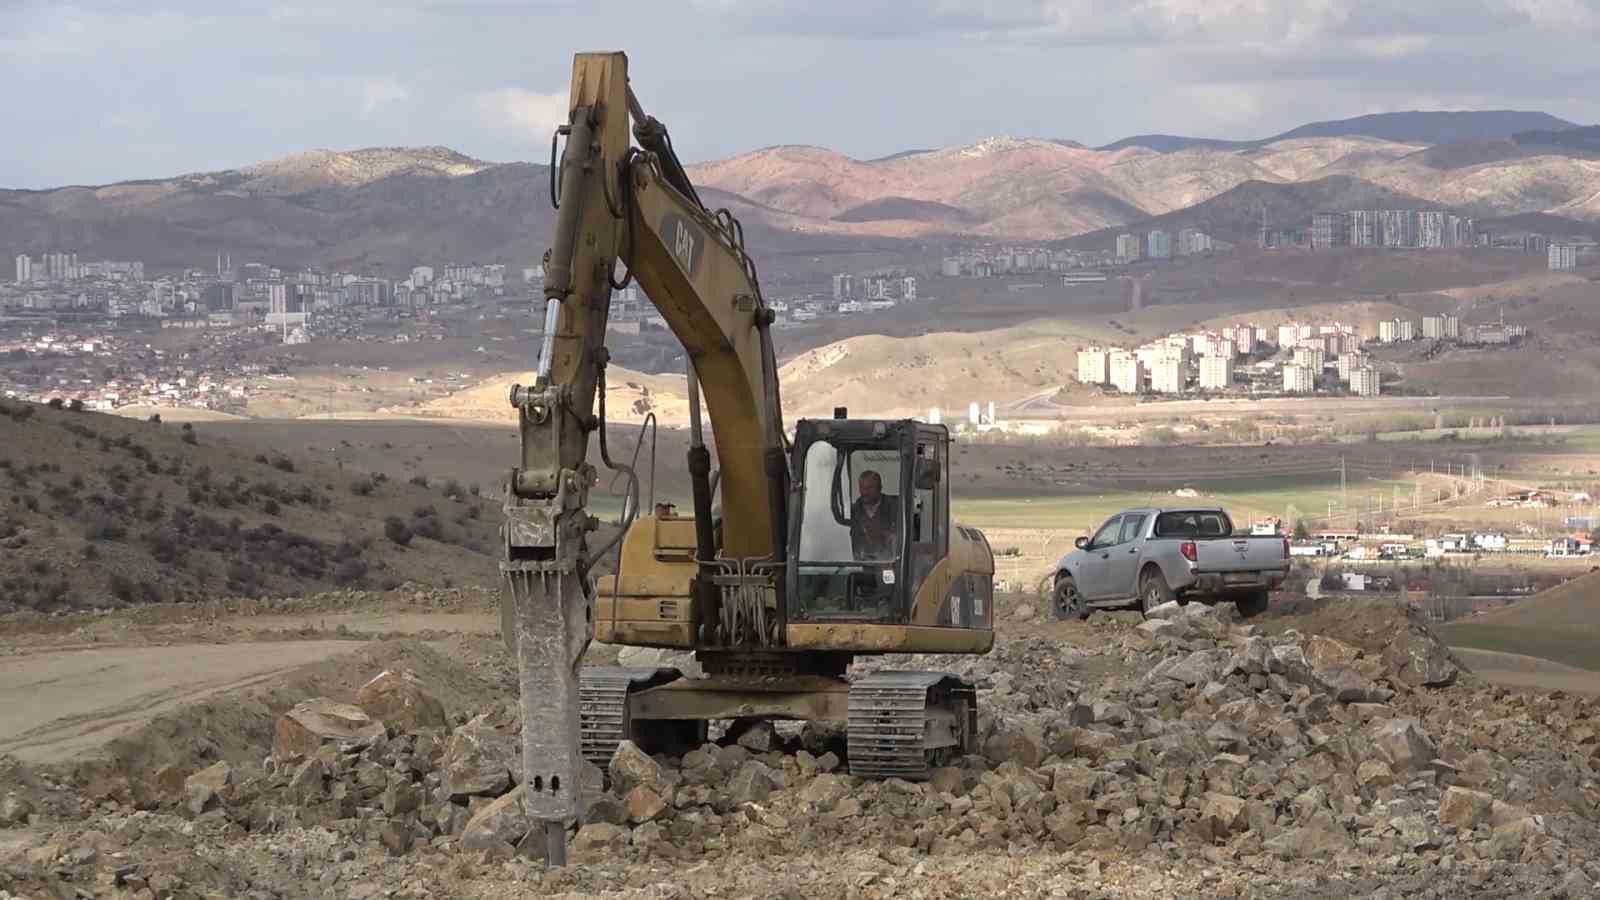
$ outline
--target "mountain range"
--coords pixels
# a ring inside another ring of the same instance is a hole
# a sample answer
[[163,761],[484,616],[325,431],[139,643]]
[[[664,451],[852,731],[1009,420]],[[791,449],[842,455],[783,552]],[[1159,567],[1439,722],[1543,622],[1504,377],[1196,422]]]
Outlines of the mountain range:
[[[1074,141],[1000,136],[959,147],[909,151],[862,161],[822,147],[778,146],[688,167],[708,205],[730,207],[745,223],[751,247],[764,257],[893,247],[901,240],[1057,240],[1136,223],[1198,224],[1230,239],[1252,232],[1264,206],[1276,224],[1295,224],[1317,209],[1399,204],[1446,208],[1482,218],[1536,216],[1543,226],[1586,231],[1600,220],[1600,128],[1582,128],[1543,113],[1492,111],[1392,113],[1310,124],[1260,141],[1226,141],[1150,134],[1091,149]],[[398,271],[424,260],[535,262],[546,247],[552,222],[547,166],[523,162],[490,163],[441,147],[311,151],[240,169],[97,186],[73,186],[41,191],[0,190],[0,247],[6,254],[72,248],[95,257],[141,259],[157,270],[202,264],[220,251],[273,263]]]

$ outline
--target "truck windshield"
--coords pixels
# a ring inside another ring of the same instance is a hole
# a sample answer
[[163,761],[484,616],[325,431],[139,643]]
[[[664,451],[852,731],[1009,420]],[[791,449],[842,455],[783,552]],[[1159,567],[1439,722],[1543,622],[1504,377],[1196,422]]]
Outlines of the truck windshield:
[[907,512],[901,500],[901,465],[899,452],[892,448],[839,445],[819,440],[806,448],[797,552],[795,556],[799,611],[802,616],[841,616],[874,620],[892,620],[896,614],[895,601]]

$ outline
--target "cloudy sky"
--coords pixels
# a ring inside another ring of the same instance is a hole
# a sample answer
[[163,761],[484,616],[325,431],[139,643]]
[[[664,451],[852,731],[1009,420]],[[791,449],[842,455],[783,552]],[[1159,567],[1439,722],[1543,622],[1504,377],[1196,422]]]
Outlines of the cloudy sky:
[[626,49],[636,90],[648,111],[668,122],[686,159],[710,159],[779,143],[821,144],[861,158],[1006,134],[1069,138],[1094,145],[1149,131],[1232,138],[1262,137],[1310,121],[1401,109],[1538,109],[1585,124],[1600,122],[1600,0],[822,0],[215,0],[93,0],[81,3],[0,0],[0,84],[8,89],[0,127],[0,188],[93,183],[234,167],[304,149],[440,144],[489,160],[538,159],[547,151],[549,129],[563,112],[573,50]]

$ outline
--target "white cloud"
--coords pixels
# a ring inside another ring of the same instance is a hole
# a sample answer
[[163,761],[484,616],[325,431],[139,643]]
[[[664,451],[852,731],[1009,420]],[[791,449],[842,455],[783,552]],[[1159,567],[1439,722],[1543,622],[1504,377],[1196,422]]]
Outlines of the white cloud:
[[534,139],[545,139],[554,128],[567,123],[569,97],[565,92],[542,94],[518,88],[502,88],[497,90],[480,93],[473,98],[474,110],[482,123],[488,127]]
[[410,94],[406,87],[392,78],[376,78],[363,81],[360,86],[361,104],[361,114],[365,117],[370,117],[385,106],[409,99]]

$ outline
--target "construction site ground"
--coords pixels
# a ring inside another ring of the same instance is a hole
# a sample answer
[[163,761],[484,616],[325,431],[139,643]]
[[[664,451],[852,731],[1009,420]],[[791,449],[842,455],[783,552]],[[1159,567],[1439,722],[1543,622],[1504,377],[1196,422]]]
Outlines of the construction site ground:
[[[1191,612],[1174,627],[1143,627],[1136,613],[1097,614],[1088,622],[1050,621],[1020,595],[1001,600],[996,652],[961,670],[978,680],[987,720],[984,757],[970,757],[951,787],[856,783],[783,736],[724,780],[700,781],[690,757],[662,762],[664,784],[678,784],[675,818],[584,826],[567,870],[439,829],[432,842],[377,836],[384,809],[332,820],[291,816],[257,821],[193,787],[196,775],[231,767],[227,802],[287,802],[286,770],[274,770],[274,722],[298,702],[320,696],[347,703],[380,671],[408,671],[443,707],[456,731],[515,717],[515,666],[500,644],[491,592],[408,588],[385,592],[341,592],[305,599],[154,606],[97,614],[11,618],[0,633],[0,898],[85,897],[855,897],[1092,897],[1587,896],[1600,876],[1593,784],[1557,769],[1596,750],[1587,701],[1546,692],[1600,693],[1593,674],[1506,654],[1463,657],[1510,692],[1466,672],[1442,688],[1357,687],[1353,704],[1298,697],[1273,730],[1298,736],[1245,738],[1255,721],[1204,732],[1222,762],[1195,757],[1174,777],[1151,698],[1170,688],[1178,701],[1207,682],[1151,678],[1229,647],[1291,646],[1311,660],[1342,652],[1375,685],[1401,685],[1370,640],[1387,640],[1404,614],[1380,613],[1365,632],[1346,612],[1263,619],[1247,626]],[[1259,822],[1249,783],[1252,755],[1277,772],[1302,742],[1353,749],[1325,732],[1375,727],[1389,715],[1420,728],[1441,769],[1402,770],[1416,761],[1362,762],[1360,781],[1334,773]],[[1450,716],[1467,704],[1506,747],[1491,763]],[[1043,823],[1025,808],[1053,771],[1060,807]],[[1170,791],[1173,777],[1203,813],[1164,810],[1146,783]],[[1062,787],[1069,768],[1093,763],[1096,789]],[[1482,816],[1461,826],[1452,791],[1481,802]],[[1216,678],[1193,703],[1218,703],[1225,670],[1213,667]],[[1088,827],[1062,819],[1071,797],[1089,810]],[[616,660],[616,648],[594,647],[592,661]],[[490,798],[472,797],[474,824]],[[391,742],[411,741],[391,724]]]

